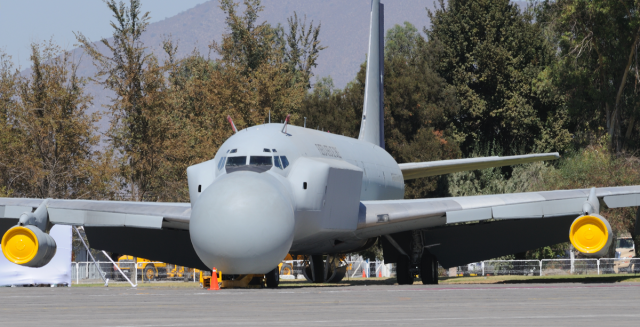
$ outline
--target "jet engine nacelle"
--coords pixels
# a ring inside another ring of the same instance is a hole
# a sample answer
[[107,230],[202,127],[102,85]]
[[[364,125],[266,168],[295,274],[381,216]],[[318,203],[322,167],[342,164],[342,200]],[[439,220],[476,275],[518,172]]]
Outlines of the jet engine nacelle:
[[589,257],[601,257],[606,255],[613,240],[610,223],[603,217],[594,213],[585,215],[581,216],[575,219],[570,228],[570,240],[574,247],[580,252]]
[[1,243],[2,251],[5,257],[11,262],[24,266],[37,268],[48,264],[56,253],[56,244],[54,239],[48,234],[44,232],[37,227],[32,225],[25,226],[14,226],[6,232],[2,238]]

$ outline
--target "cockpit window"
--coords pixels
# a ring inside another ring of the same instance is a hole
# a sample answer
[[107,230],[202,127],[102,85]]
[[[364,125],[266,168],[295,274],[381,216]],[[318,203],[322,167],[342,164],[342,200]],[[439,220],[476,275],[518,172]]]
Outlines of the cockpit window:
[[226,162],[226,166],[229,167],[243,166],[246,165],[246,156],[239,156],[235,157],[228,157]]
[[224,157],[220,158],[218,165],[218,170],[221,170],[224,166],[226,158],[227,157]]
[[271,156],[251,156],[250,159],[250,165],[263,166],[269,166],[273,165]]
[[271,150],[267,148],[265,148],[264,147],[263,152],[271,152]]
[[289,166],[289,162],[287,158],[285,157],[287,156],[280,156],[280,157],[282,164],[282,168],[284,169],[288,167]]
[[275,156],[273,157],[275,166],[281,169],[282,169],[282,166],[280,160],[278,156]]

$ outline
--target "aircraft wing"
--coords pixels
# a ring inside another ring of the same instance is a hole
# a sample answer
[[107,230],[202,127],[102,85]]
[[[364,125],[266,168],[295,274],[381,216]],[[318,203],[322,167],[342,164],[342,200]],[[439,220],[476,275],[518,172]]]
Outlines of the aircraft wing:
[[[78,200],[64,200],[50,199],[47,208],[50,221],[55,224],[74,225],[92,227],[128,227],[158,229],[164,227],[188,230],[191,208],[190,203],[170,203],[148,202]],[[45,200],[41,199],[12,198],[0,198],[0,218],[11,219],[18,219],[22,213],[35,209]]]
[[[366,238],[420,229],[424,230],[424,242],[432,254],[436,255],[444,268],[521,252],[559,243],[569,241],[569,229],[573,220],[582,214],[584,204],[589,197],[590,189],[577,189],[538,192],[427,199],[375,201],[361,201],[359,221],[355,236],[361,238]],[[640,206],[640,186],[596,188],[595,193],[600,202],[611,208]]]
[[473,170],[535,162],[537,161],[554,160],[560,158],[558,152],[553,153],[533,154],[498,157],[500,156],[460,159],[454,159],[429,162],[409,163],[398,164],[403,174],[404,180],[409,180],[424,177],[442,175],[456,172]]
[[[193,249],[188,229],[192,205],[186,203],[131,202],[123,201],[66,200],[50,199],[47,205],[47,210],[50,222],[56,224],[83,226],[91,247],[115,253],[136,256],[155,261],[169,262],[193,268],[208,269],[201,261]],[[42,203],[44,199],[0,198],[0,235],[4,235],[8,229],[16,225],[21,214],[32,211]]]

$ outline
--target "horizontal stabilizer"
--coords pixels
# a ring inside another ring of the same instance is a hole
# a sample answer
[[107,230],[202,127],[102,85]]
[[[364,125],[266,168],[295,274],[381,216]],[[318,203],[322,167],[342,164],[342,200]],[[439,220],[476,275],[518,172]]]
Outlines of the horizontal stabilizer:
[[429,162],[409,163],[398,164],[403,174],[404,180],[409,180],[424,177],[442,175],[456,172],[473,170],[504,166],[528,163],[549,160],[554,160],[560,157],[558,153],[533,154],[499,157],[500,156],[474,158],[445,160]]

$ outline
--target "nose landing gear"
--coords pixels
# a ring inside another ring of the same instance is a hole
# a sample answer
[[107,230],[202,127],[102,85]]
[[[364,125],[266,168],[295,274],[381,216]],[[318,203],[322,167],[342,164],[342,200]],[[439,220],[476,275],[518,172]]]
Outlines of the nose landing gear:
[[265,274],[266,284],[267,288],[277,288],[279,284],[279,280],[280,272],[277,266],[276,268],[269,272],[270,273]]
[[339,283],[345,276],[347,267],[339,255],[326,255],[326,263],[322,255],[312,255],[307,257],[303,271],[305,278],[312,283]]

